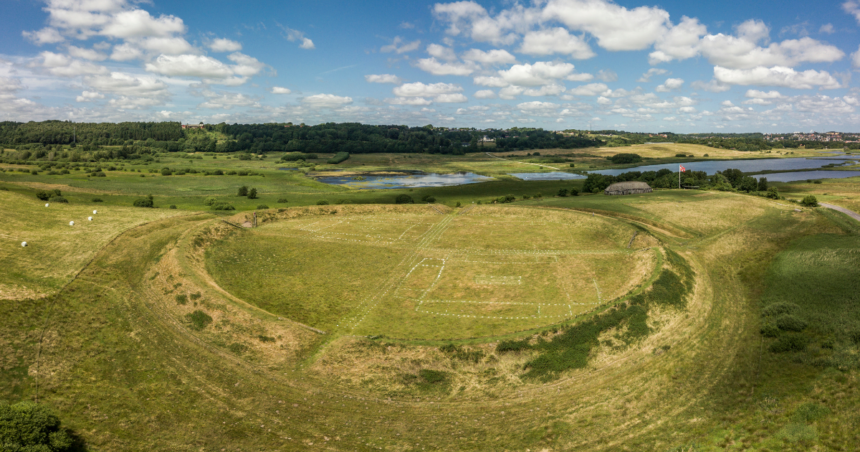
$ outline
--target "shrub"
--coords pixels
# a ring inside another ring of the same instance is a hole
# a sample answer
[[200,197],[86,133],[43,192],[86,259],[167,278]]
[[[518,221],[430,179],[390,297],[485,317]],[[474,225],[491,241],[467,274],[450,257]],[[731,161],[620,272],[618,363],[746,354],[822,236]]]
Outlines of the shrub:
[[574,163],[570,163],[570,165],[568,165],[572,168],[576,166],[575,165]]
[[801,405],[792,416],[792,420],[796,422],[809,423],[813,422],[825,417],[832,412],[826,407],[811,402]]
[[780,329],[775,325],[771,323],[767,323],[762,326],[760,331],[763,336],[768,337],[779,337]]
[[530,347],[527,339],[524,340],[518,341],[510,340],[500,341],[496,347],[496,353],[517,352],[531,348]]
[[435,197],[431,196],[426,196],[422,198],[422,201],[429,203],[435,203],[436,200]]
[[350,155],[349,154],[348,152],[338,152],[335,156],[327,161],[328,164],[338,164],[348,159]]
[[173,210],[177,209],[177,206],[175,205],[171,205],[170,204],[169,209],[173,209]]
[[204,199],[204,205],[209,206],[211,206],[218,202],[216,198],[211,197]]
[[243,185],[243,186],[240,187],[237,192],[237,196],[242,196],[240,197],[248,196],[248,187]]
[[470,362],[477,364],[485,355],[483,351],[479,350],[472,350],[464,349],[453,344],[448,344],[440,347],[440,351],[447,354],[453,359]]
[[49,201],[53,203],[68,203],[68,200],[65,198],[61,196],[54,196],[50,198]]
[[279,203],[288,203],[288,200],[285,198],[280,198],[276,201]]
[[202,330],[212,323],[213,319],[209,315],[204,312],[200,310],[195,310],[195,311],[185,316],[186,319],[189,323],[191,328],[198,331]]
[[770,199],[779,199],[780,196],[778,191],[776,187],[770,186],[767,191],[766,197]]
[[813,184],[822,184],[822,181],[820,180],[815,180],[814,179]]
[[395,199],[395,203],[398,204],[411,204],[415,203],[411,196],[404,194],[400,194],[402,195],[398,195]]
[[325,200],[321,200],[316,203],[316,205],[324,206],[322,205],[329,205],[329,202]]
[[161,175],[164,176],[168,176],[172,175],[172,171],[168,168],[163,168],[161,171]]
[[257,199],[258,197],[258,193],[256,188],[251,188],[248,192],[248,196],[247,194],[248,199]]
[[680,154],[676,154],[675,157],[687,157],[687,155],[683,153],[678,153]]
[[564,188],[560,188],[562,189],[559,189],[557,196],[562,197],[566,197],[568,194],[568,189]]
[[94,198],[90,201],[94,203],[100,203],[104,201],[100,198]]
[[784,314],[777,318],[776,323],[777,327],[782,330],[787,331],[793,331],[798,332],[804,330],[808,324],[803,320],[798,318],[790,314]]
[[461,207],[461,202],[457,201],[456,204],[455,208],[456,207]]
[[818,202],[816,197],[812,195],[808,195],[802,199],[801,202],[802,205],[808,207],[816,207],[818,206]]
[[427,369],[421,369],[418,374],[421,379],[425,382],[429,384],[435,384],[444,383],[448,378],[448,373],[446,372]]
[[270,208],[267,205],[263,204],[259,205],[257,207],[258,210],[265,210]]
[[145,198],[140,198],[136,199],[133,203],[133,206],[138,207],[150,208],[154,208],[154,203],[153,196],[149,195]]
[[617,154],[611,157],[607,158],[614,163],[619,164],[625,164],[641,162],[642,158],[638,154],[627,153]]
[[178,304],[183,305],[187,304],[188,299],[187,296],[188,295],[182,294],[175,296],[175,299]]
[[570,196],[579,196],[579,191],[577,189],[573,188],[571,189],[570,190]]
[[196,300],[201,298],[202,296],[203,295],[199,292],[195,293],[190,295],[191,300]]
[[44,406],[31,402],[21,402],[11,405],[0,402],[0,444],[4,451],[31,451],[58,452],[71,451],[74,445],[74,441],[67,431],[61,428],[61,421]]
[[61,196],[61,191],[57,189],[51,190],[40,190],[36,192],[36,197],[41,200],[48,201],[52,197],[57,196]]
[[785,335],[778,338],[775,342],[770,345],[769,350],[774,353],[780,353],[794,351],[803,351],[809,342],[807,338],[797,335]]
[[238,343],[233,343],[227,348],[233,353],[239,355],[247,351],[248,347],[242,344]]
[[794,303],[784,302],[778,302],[765,307],[762,311],[762,316],[773,316],[783,314],[789,314],[794,312],[800,307]]
[[511,195],[508,195],[497,198],[496,202],[499,203],[509,203],[514,201],[515,200],[515,196]]
[[226,202],[220,201],[211,205],[210,209],[216,211],[230,211],[235,210],[235,207],[228,203]]

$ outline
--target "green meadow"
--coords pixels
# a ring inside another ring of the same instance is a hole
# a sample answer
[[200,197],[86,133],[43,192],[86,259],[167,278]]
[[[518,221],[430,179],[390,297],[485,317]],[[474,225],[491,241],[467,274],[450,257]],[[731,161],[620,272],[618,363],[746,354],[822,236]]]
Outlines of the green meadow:
[[[89,450],[295,450],[392,451],[447,450],[766,451],[855,450],[860,440],[860,223],[842,214],[796,202],[808,195],[857,211],[860,201],[856,179],[776,185],[784,200],[729,191],[663,190],[631,196],[556,196],[560,189],[582,188],[582,181],[525,182],[502,174],[528,165],[486,156],[361,155],[333,165],[328,154],[291,172],[277,155],[248,160],[201,154],[190,159],[159,155],[157,163],[97,162],[105,176],[92,176],[94,167],[57,174],[31,166],[4,164],[0,185],[0,401],[37,401],[55,413]],[[457,187],[363,190],[321,184],[312,175],[331,169],[469,171],[495,177],[494,181]],[[574,165],[598,165],[602,150],[574,150]],[[40,200],[37,192],[58,189],[67,202]],[[648,158],[671,160],[673,150],[649,149]],[[257,199],[237,195],[241,186],[257,189]],[[152,194],[155,208],[132,205]],[[198,170],[163,176],[162,168]],[[399,195],[408,195],[415,203],[394,204]],[[219,202],[236,210],[211,210]],[[716,158],[738,158],[728,150]]]

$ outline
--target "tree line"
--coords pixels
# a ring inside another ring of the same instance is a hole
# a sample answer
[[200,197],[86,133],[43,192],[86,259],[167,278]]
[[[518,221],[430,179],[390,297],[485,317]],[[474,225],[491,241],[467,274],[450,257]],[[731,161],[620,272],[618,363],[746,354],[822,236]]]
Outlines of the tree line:
[[15,149],[37,150],[51,146],[82,147],[84,151],[98,150],[103,146],[123,146],[130,148],[145,143],[144,147],[170,152],[247,152],[256,153],[279,152],[320,153],[432,153],[462,155],[468,152],[478,152],[495,141],[495,147],[502,150],[564,148],[568,149],[603,145],[602,141],[580,136],[568,136],[537,128],[480,131],[472,129],[455,129],[437,128],[432,126],[412,127],[401,125],[371,125],[355,123],[327,123],[311,126],[287,123],[206,125],[201,129],[183,129],[179,122],[74,123],[66,121],[47,121],[43,122],[0,122],[0,143]]

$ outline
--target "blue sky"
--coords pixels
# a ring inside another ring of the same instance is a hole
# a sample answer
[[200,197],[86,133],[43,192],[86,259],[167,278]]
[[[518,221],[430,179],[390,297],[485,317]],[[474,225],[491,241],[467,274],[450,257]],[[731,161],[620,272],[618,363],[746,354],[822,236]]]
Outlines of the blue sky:
[[554,129],[619,129],[635,131],[726,132],[860,131],[860,86],[853,78],[860,66],[860,0],[824,2],[788,1],[661,2],[589,0],[479,1],[437,2],[399,1],[338,2],[323,0],[291,2],[266,1],[4,0],[0,4],[0,120],[149,121],[218,122],[352,122],[487,128],[526,126]]

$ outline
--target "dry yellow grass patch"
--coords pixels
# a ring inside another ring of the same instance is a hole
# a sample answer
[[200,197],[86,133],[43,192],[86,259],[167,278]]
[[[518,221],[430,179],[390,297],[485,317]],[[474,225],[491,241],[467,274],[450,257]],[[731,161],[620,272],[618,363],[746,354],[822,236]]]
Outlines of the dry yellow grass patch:
[[62,192],[88,193],[93,194],[120,194],[120,192],[103,190],[88,188],[75,187],[64,184],[53,184],[38,182],[20,182],[8,181],[10,183],[38,190],[49,190],[58,189]]
[[695,158],[705,158],[704,155],[707,154],[709,159],[731,159],[754,158],[760,157],[764,154],[757,152],[743,152],[724,149],[718,149],[702,145],[675,143],[669,143],[665,144],[653,144],[633,145],[628,147],[606,148],[599,148],[593,151],[594,154],[607,157],[621,153],[634,153],[646,158],[673,158],[678,154],[682,153],[688,155],[692,154]]
[[[194,334],[219,347],[226,348],[225,353],[231,353],[249,361],[270,366],[285,366],[294,362],[299,351],[320,337],[310,329],[289,320],[270,315],[224,292],[205,271],[203,257],[205,246],[193,244],[194,240],[215,241],[232,232],[231,227],[216,221],[195,229],[183,237],[181,245],[170,249],[147,273],[148,283],[143,294],[159,309],[161,314],[186,334]],[[213,318],[212,324],[197,333],[188,327],[186,316],[199,309]],[[239,344],[239,349],[229,351],[234,344]]]
[[696,202],[631,202],[629,206],[642,210],[662,219],[680,228],[697,232],[701,234],[710,234],[738,226],[739,224],[759,216],[764,212],[766,202],[749,196],[733,195],[716,195]]

